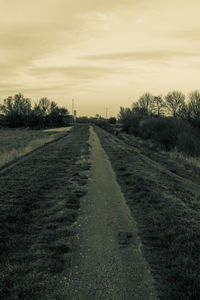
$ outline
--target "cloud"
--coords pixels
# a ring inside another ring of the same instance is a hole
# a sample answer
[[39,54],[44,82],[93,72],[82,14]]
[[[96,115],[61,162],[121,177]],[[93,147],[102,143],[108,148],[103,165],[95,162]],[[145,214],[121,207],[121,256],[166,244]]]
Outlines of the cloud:
[[70,44],[75,38],[73,34],[75,29],[72,24],[64,24],[60,22],[49,22],[51,23],[44,22],[32,23],[20,22],[22,23],[12,24],[3,30],[0,29],[0,52],[1,56],[7,64],[13,64],[13,68],[26,65],[33,61],[41,58],[51,54],[61,48]]
[[90,60],[134,60],[138,61],[153,60],[168,59],[176,57],[199,56],[199,54],[194,52],[179,51],[161,50],[157,50],[153,51],[138,51],[124,52],[112,53],[108,53],[93,55],[83,56],[79,58]]
[[18,80],[14,80],[16,77],[1,78],[0,93],[2,95],[10,94],[19,92],[32,94],[33,95],[37,95],[47,93],[48,95],[53,94],[65,94],[67,90],[74,90],[72,89],[81,90],[85,90],[85,83],[90,83],[96,80],[103,79],[114,74],[118,74],[121,70],[106,67],[86,65],[79,66],[75,65],[70,65],[66,66],[53,66],[33,67],[27,68],[26,73],[23,73],[24,79],[23,81],[19,76]]
[[48,96],[52,94],[55,96],[56,95],[62,94],[66,94],[66,90],[67,88],[71,89],[76,85],[73,83],[66,83],[68,84],[59,81],[51,82],[51,84],[49,84],[45,82],[41,82],[36,85],[35,83],[24,84],[22,81],[22,83],[18,82],[18,83],[12,81],[10,82],[2,82],[0,86],[0,95],[4,98],[8,96],[8,95],[12,95],[17,93],[20,92],[26,95],[28,94],[28,95],[40,97],[42,95]]
[[136,7],[139,3],[139,5],[147,3],[146,2],[146,0],[118,0],[120,1],[112,0],[87,0],[81,1],[83,0],[71,0],[65,1],[61,1],[63,8],[70,9],[71,11],[84,12],[98,11],[102,12],[109,11],[114,11],[119,10],[126,9],[131,6]]
[[189,30],[179,31],[174,34],[175,37],[178,38],[182,39],[186,41],[191,41],[198,42],[199,44],[200,28],[193,28]]
[[40,67],[30,68],[28,72],[28,74],[40,77],[44,77],[57,76],[64,78],[69,77],[67,78],[80,79],[86,79],[91,78],[89,79],[105,76],[108,74],[114,74],[119,72],[120,71],[112,68],[97,66],[86,65],[82,66],[72,65],[68,65],[70,66],[54,66]]

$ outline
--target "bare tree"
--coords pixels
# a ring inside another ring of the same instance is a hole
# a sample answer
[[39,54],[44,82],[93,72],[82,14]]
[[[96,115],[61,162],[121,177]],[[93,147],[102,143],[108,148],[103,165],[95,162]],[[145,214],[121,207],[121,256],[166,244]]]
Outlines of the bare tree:
[[118,119],[120,123],[122,123],[128,118],[131,116],[131,109],[129,108],[120,107],[120,111],[118,115]]
[[159,117],[163,115],[164,113],[165,104],[163,99],[161,95],[157,96],[156,95],[153,99],[153,112]]
[[137,103],[138,108],[145,110],[148,114],[152,114],[153,113],[154,105],[154,98],[152,94],[148,93],[144,93],[139,99]]
[[51,109],[51,103],[49,99],[45,97],[44,97],[40,99],[38,105],[41,112],[43,116],[44,116],[50,113]]
[[188,118],[191,119],[198,120],[199,122],[200,118],[200,91],[196,90],[194,91],[192,91],[189,95],[188,112]]
[[185,96],[182,92],[178,91],[174,90],[176,91],[169,92],[165,97],[165,104],[168,111],[173,117],[176,117],[181,116],[182,112],[185,108],[186,104],[185,103]]
[[5,99],[4,100],[4,104],[0,106],[0,109],[7,118],[8,121],[10,122],[11,126],[17,127],[18,126],[28,126],[30,114],[31,114],[31,102],[29,98],[26,98],[20,93],[17,94],[13,96],[15,97],[10,96]]

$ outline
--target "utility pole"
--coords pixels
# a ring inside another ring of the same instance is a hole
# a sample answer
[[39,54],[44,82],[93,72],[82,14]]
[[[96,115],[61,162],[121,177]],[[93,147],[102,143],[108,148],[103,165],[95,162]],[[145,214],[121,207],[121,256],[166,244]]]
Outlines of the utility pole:
[[72,123],[74,123],[74,99],[72,99]]

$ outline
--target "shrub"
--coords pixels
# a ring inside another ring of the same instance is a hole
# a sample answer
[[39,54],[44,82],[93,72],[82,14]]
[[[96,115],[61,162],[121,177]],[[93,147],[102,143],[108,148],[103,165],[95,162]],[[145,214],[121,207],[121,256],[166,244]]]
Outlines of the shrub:
[[96,125],[105,130],[111,133],[114,133],[114,130],[110,123],[106,120],[104,119],[98,119],[97,121],[96,119],[95,125]]
[[154,129],[152,128],[156,125],[153,123],[155,123],[153,119],[147,118],[143,119],[141,119],[139,123],[139,136],[144,139],[148,139],[152,137],[152,134]]
[[179,152],[183,152],[191,156],[195,156],[199,155],[200,151],[200,147],[199,138],[193,131],[194,129],[191,128],[190,130],[185,130],[183,131],[178,134],[177,145],[177,149]]
[[116,118],[114,117],[112,117],[108,119],[108,122],[111,124],[116,124]]
[[148,118],[140,121],[139,136],[144,139],[151,139],[158,143],[161,147],[168,151],[176,147],[177,151],[185,153],[189,155],[196,156],[200,153],[199,135],[198,131],[191,127],[187,122],[180,119],[170,118]]
[[120,111],[118,116],[118,120],[122,126],[123,130],[130,134],[133,134],[139,136],[144,139],[150,139],[153,141],[163,149],[168,151],[174,148],[189,155],[196,156],[200,154],[200,144],[199,140],[200,134],[199,130],[200,126],[200,91],[195,91],[189,94],[189,103],[185,102],[185,95],[178,91],[172,91],[167,94],[164,101],[162,95],[154,97],[149,93],[146,93],[140,97],[138,101],[133,103],[132,108],[120,107]]
[[123,130],[128,133],[129,131],[129,129],[133,122],[133,114],[130,108],[128,108],[120,107],[120,111],[118,115],[118,119],[119,121],[122,125]]
[[143,120],[140,122],[139,135],[143,138],[150,138],[157,142],[160,146],[166,150],[170,150],[176,146],[177,137],[178,133],[177,130],[176,121],[172,118],[148,118],[150,119]]

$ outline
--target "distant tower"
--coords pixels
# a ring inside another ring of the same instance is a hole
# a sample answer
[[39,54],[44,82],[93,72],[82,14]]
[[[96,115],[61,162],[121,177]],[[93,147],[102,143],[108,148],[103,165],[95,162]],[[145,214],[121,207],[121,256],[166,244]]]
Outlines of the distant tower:
[[75,123],[76,121],[77,115],[77,111],[75,109],[74,112],[73,117]]

